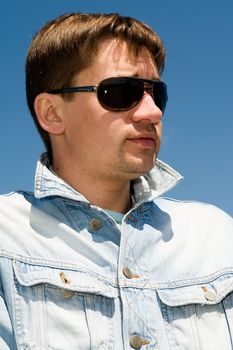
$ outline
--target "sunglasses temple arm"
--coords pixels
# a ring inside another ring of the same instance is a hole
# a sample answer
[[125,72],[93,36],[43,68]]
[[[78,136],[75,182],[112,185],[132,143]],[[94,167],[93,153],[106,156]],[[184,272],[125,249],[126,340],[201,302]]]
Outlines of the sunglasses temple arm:
[[57,89],[49,90],[48,93],[55,94],[71,93],[80,92],[95,92],[97,90],[97,86],[83,86],[79,87],[73,87],[61,89]]

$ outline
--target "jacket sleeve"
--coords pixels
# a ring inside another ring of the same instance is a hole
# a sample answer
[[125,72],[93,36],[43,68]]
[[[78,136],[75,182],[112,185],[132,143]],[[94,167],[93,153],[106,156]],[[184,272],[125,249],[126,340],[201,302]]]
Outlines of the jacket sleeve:
[[2,289],[1,286],[1,280],[0,283],[0,349],[3,350],[17,350],[16,343],[13,331],[11,322],[7,308],[4,298],[4,294]]

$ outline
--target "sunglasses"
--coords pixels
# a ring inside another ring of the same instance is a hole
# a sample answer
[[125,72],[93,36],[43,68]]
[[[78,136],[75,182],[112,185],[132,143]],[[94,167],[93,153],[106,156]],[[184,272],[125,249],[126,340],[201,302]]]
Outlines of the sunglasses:
[[157,81],[137,78],[133,77],[113,77],[102,80],[98,85],[90,86],[68,87],[70,88],[57,89],[48,91],[48,93],[57,94],[69,93],[82,92],[96,92],[98,100],[101,106],[105,109],[109,111],[127,111],[131,109],[137,105],[140,101],[144,95],[145,91],[152,96],[154,102],[159,109],[164,113],[164,112],[168,98],[167,91],[167,87],[165,83],[161,81]]

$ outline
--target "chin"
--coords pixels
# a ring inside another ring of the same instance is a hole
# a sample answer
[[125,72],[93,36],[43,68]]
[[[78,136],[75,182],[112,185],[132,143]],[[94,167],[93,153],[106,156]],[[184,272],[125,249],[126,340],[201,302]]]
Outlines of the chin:
[[146,165],[145,164],[130,166],[132,167],[128,168],[128,172],[127,172],[131,180],[138,178],[143,175],[149,172],[154,166],[155,162],[151,163]]
[[135,156],[133,157],[131,156],[121,160],[118,164],[117,170],[116,168],[115,170],[119,173],[117,174],[121,174],[128,179],[132,180],[137,178],[143,175],[151,170],[154,166],[156,159],[156,155],[154,154],[146,157]]
[[144,174],[145,173],[151,170],[154,166],[156,161],[156,157],[149,157],[151,158],[141,159],[137,159],[134,164],[135,170]]

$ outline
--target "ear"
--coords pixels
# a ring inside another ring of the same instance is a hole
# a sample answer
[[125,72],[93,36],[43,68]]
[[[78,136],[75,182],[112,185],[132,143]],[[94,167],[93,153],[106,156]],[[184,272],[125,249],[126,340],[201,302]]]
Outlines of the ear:
[[65,129],[65,124],[62,116],[61,107],[60,109],[61,101],[61,97],[57,95],[53,95],[48,93],[42,93],[36,96],[34,103],[34,107],[38,121],[41,127],[49,133],[55,135],[59,135],[63,133]]

